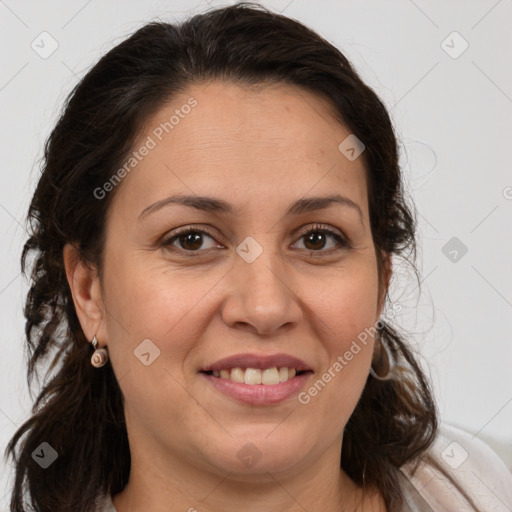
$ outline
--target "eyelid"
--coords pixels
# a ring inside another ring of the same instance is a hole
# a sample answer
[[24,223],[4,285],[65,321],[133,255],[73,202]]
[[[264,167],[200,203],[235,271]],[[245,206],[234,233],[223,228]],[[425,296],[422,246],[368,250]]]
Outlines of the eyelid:
[[[340,246],[347,249],[352,247],[350,240],[345,234],[338,229],[330,226],[317,223],[309,226],[300,231],[298,238],[302,238],[304,236],[313,232],[322,232],[327,233],[328,236],[335,238]],[[309,250],[309,252],[314,253],[325,253],[327,254],[340,249],[338,248],[327,250],[319,250],[317,251]]]
[[[351,244],[349,238],[336,228],[326,225],[316,223],[299,230],[297,234],[297,242],[304,236],[314,232],[323,232],[336,239],[339,247],[326,250],[309,250],[310,253],[330,253],[337,250],[350,248]],[[196,232],[200,234],[206,234],[218,243],[216,236],[212,231],[210,227],[203,225],[189,225],[177,229],[171,232],[170,236],[164,236],[160,244],[163,247],[172,247],[172,249],[183,254],[189,254],[206,252],[210,249],[192,251],[171,246],[172,244],[180,235],[184,234]]]
[[328,225],[317,223],[312,224],[314,225],[309,225],[304,228],[299,230],[299,236],[303,236],[312,232],[318,231],[322,231],[339,236],[344,239],[348,238],[338,229],[332,227]]
[[[180,236],[192,232],[196,232],[202,234],[206,234],[217,242],[216,237],[217,236],[208,226],[200,225],[189,225],[173,230],[169,235],[165,235],[161,239],[160,246],[170,246],[172,242]],[[204,252],[202,251],[185,251],[189,253],[196,252]],[[182,252],[186,250],[181,249]]]

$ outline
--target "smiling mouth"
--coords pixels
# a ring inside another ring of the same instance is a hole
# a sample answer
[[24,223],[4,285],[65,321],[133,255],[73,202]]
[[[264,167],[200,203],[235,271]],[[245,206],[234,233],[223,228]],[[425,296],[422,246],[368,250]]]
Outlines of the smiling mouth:
[[298,371],[294,368],[282,367],[273,367],[265,369],[234,367],[234,368],[211,371],[207,371],[201,372],[220,379],[227,380],[238,383],[243,383],[251,385],[275,385],[286,382],[300,375],[312,372],[308,370]]

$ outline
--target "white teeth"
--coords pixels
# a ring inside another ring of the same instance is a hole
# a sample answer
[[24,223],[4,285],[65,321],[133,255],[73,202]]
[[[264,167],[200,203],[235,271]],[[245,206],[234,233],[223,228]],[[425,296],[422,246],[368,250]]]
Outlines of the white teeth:
[[251,385],[261,384],[266,385],[274,385],[285,382],[295,376],[297,372],[295,368],[280,367],[280,368],[275,367],[264,369],[234,367],[230,370],[228,369],[216,370],[211,373],[216,377],[231,380],[238,383],[243,383]]
[[244,372],[240,367],[236,367],[231,369],[230,376],[231,380],[235,382],[242,383],[244,382]]
[[279,373],[276,367],[272,368],[263,370],[262,375],[262,384],[267,385],[274,385],[279,383],[280,381],[279,377]]
[[245,372],[244,381],[247,384],[261,384],[262,380],[262,371],[259,369],[247,368]]

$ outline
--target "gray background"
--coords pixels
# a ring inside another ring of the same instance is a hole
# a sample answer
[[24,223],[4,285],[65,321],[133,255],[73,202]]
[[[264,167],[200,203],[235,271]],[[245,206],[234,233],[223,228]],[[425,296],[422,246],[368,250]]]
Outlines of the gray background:
[[[422,353],[422,364],[431,373],[443,420],[466,430],[490,444],[512,467],[512,352],[511,333],[512,321],[512,224],[511,121],[512,101],[511,36],[512,2],[507,0],[435,2],[431,1],[332,1],[274,0],[263,4],[306,23],[342,50],[389,107],[401,141],[401,156],[408,189],[419,209],[419,265],[422,275],[421,294],[408,268],[402,265],[397,266],[392,298],[406,307],[399,321],[410,334],[411,343]],[[1,126],[0,213],[1,246],[0,297],[2,357],[0,375],[0,445],[2,449],[15,430],[29,416],[31,404],[25,380],[23,299],[28,286],[20,274],[19,257],[25,237],[24,218],[38,174],[38,159],[66,95],[85,72],[103,54],[146,21],[158,18],[169,21],[228,2],[140,1],[70,1],[48,2],[0,0],[0,31],[2,35],[0,83]],[[5,495],[13,477],[9,464],[1,463],[0,509],[8,509]],[[53,43],[59,47],[47,57]]]

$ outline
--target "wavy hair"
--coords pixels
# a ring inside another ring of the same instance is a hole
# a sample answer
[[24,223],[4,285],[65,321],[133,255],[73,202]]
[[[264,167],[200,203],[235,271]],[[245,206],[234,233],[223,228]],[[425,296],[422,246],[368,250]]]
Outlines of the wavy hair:
[[[36,512],[88,512],[95,509],[98,496],[120,493],[128,482],[131,461],[123,405],[123,397],[110,362],[97,370],[90,365],[91,347],[80,326],[65,273],[62,250],[67,243],[75,244],[83,260],[97,267],[101,276],[106,214],[116,189],[99,202],[91,199],[95,190],[109,180],[125,160],[147,119],[188,85],[207,80],[227,80],[246,87],[266,82],[290,84],[328,99],[335,117],[364,143],[371,230],[381,276],[385,254],[406,256],[414,267],[416,250],[414,209],[406,200],[398,158],[398,146],[392,122],[383,103],[338,49],[301,23],[253,3],[245,2],[196,15],[179,24],[149,22],[103,56],[78,83],[66,100],[63,110],[45,145],[42,171],[28,211],[29,236],[21,257],[22,271],[29,275],[30,286],[25,303],[28,387],[47,359],[53,357],[47,369],[44,384],[32,408],[32,414],[15,433],[5,452],[15,460],[15,481],[10,504],[12,512],[24,512],[28,501]],[[383,321],[378,332],[397,360],[409,367],[409,378],[381,381],[369,377],[358,403],[345,428],[340,465],[357,484],[379,489],[389,510],[398,510],[402,501],[399,468],[422,457],[433,442],[439,423],[430,385],[402,334]],[[59,455],[57,461],[44,470],[31,457],[43,441],[49,443]]]

